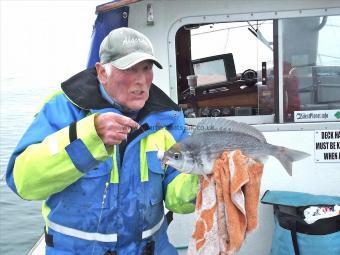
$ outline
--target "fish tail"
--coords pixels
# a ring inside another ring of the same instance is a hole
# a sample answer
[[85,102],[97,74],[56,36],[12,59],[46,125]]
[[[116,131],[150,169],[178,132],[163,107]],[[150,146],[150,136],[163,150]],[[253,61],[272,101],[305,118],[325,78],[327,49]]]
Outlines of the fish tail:
[[274,146],[277,148],[274,150],[272,150],[274,156],[279,160],[286,170],[289,175],[292,176],[292,162],[300,160],[310,156],[310,154],[300,151],[291,149],[284,147],[278,146]]

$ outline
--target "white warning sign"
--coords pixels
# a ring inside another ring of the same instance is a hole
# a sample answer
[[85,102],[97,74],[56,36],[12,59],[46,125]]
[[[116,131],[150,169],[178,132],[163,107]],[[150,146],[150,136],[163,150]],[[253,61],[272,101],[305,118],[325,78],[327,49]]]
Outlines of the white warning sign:
[[340,162],[340,130],[316,130],[314,135],[315,145],[315,149],[314,147],[315,152],[314,154],[315,158],[315,162]]

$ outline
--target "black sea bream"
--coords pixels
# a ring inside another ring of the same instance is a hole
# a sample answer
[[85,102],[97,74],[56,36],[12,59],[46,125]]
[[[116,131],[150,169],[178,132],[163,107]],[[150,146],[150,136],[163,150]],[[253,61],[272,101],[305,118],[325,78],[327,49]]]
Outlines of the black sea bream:
[[292,175],[292,162],[308,157],[310,154],[297,150],[293,150],[288,148],[267,143],[265,138],[261,132],[255,128],[246,124],[220,118],[206,118],[199,122],[196,127],[191,136],[175,144],[167,151],[162,156],[162,163],[173,167],[183,172],[201,175],[211,174],[215,159],[221,155],[223,151],[233,151],[239,149],[245,155],[263,163],[265,158],[269,155],[276,157],[281,163],[289,174]]

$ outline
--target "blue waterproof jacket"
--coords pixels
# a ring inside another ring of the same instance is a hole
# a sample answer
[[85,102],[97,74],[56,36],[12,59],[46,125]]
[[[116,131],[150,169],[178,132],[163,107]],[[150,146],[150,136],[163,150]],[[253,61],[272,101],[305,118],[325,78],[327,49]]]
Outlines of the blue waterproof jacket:
[[65,255],[78,254],[117,254],[121,255],[142,254],[151,254],[154,245],[154,254],[177,254],[176,249],[170,244],[166,233],[167,222],[164,216],[164,204],[169,210],[180,213],[193,212],[198,180],[196,176],[181,173],[170,167],[163,169],[157,155],[157,150],[166,150],[179,140],[187,135],[184,125],[184,117],[179,108],[155,85],[151,85],[150,96],[143,109],[139,112],[137,120],[142,128],[129,134],[127,141],[111,148],[106,148],[96,132],[94,125],[94,115],[103,112],[112,112],[121,113],[101,97],[95,69],[89,69],[75,75],[62,84],[62,92],[56,94],[46,103],[20,141],[10,159],[6,177],[9,187],[23,199],[32,200],[43,200],[42,212],[46,223],[46,238],[47,242],[46,255],[61,254]]

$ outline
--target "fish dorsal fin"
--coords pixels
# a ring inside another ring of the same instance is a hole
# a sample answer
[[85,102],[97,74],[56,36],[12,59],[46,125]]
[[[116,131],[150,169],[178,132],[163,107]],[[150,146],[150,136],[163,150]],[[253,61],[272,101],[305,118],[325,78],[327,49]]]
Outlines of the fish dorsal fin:
[[247,124],[241,122],[237,122],[232,120],[228,120],[223,118],[216,118],[210,117],[212,118],[205,118],[197,123],[196,127],[192,134],[193,135],[211,131],[229,131],[242,133],[250,135],[262,141],[266,141],[265,137],[264,136],[260,131],[253,127]]

